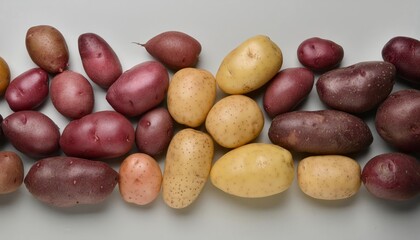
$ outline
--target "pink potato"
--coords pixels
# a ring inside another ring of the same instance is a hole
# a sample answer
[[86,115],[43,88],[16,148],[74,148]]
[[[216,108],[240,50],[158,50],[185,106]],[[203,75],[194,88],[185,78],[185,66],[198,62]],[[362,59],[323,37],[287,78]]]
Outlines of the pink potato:
[[82,75],[76,72],[68,70],[60,73],[53,78],[51,82],[50,89],[50,97],[54,106],[63,116],[74,119],[80,118],[92,112],[94,105],[94,94],[93,89],[91,85],[87,79]]
[[122,73],[122,67],[119,58],[109,44],[100,36],[94,33],[85,33],[80,35],[78,39],[78,47],[84,70],[90,79],[101,87],[105,89],[109,88],[118,78]]

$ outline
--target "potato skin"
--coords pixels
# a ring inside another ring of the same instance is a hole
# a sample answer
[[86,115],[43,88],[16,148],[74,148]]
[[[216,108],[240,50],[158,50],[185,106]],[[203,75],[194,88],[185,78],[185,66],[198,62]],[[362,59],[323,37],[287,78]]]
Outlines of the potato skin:
[[24,168],[23,163],[20,157],[15,152],[9,151],[1,151],[0,154],[0,195],[10,193],[16,191],[20,187],[23,182],[24,176]]
[[300,67],[292,68],[285,69],[277,73],[269,83],[264,93],[263,102],[263,106],[266,113],[272,118],[279,114],[291,111],[308,96],[312,89],[314,84],[314,74],[306,68]]
[[384,199],[398,201],[407,200],[413,198],[420,193],[420,162],[415,158],[407,154],[395,152],[381,154],[374,157],[367,162],[363,169],[361,178],[366,188],[373,196]]
[[64,37],[59,30],[51,26],[45,25],[37,25],[39,26],[34,26],[28,29],[26,36],[25,42],[28,53],[33,62],[43,69],[52,74],[55,74],[63,71],[67,68],[69,59],[69,53],[68,49],[67,44]]
[[79,204],[97,204],[105,200],[113,191],[118,182],[118,173],[107,164],[103,162],[84,159],[71,157],[64,157],[59,156],[41,159],[32,165],[27,174],[24,180],[25,185],[28,190],[34,197],[42,202],[55,207],[72,207]]
[[353,115],[337,110],[320,110],[316,111],[296,111],[277,115],[272,121],[268,133],[269,139],[274,143],[292,151],[302,152],[314,154],[334,154],[341,155],[358,152],[368,148],[373,141],[372,133],[366,123],[361,119]]
[[384,60],[393,64],[396,68],[398,76],[405,80],[415,84],[419,87],[420,85],[420,68],[418,67],[420,64],[420,41],[416,39],[410,37],[402,36],[397,36],[390,39],[384,46],[381,53]]
[[404,90],[400,90],[393,93],[380,105],[376,113],[375,122],[375,127],[379,135],[388,143],[401,151],[408,152],[420,152],[420,120],[420,90],[410,89],[406,89]]
[[351,113],[358,114],[366,112],[375,109],[380,103],[384,101],[391,92],[395,83],[396,69],[391,63],[380,61],[369,61],[367,62],[360,62],[347,67],[332,70],[325,73],[320,76],[316,84],[316,89],[322,102],[331,108]]
[[5,93],[8,86],[10,82],[10,69],[6,61],[0,56],[0,97],[2,97]]
[[78,41],[78,48],[84,70],[90,79],[101,87],[105,89],[109,88],[118,78],[122,73],[122,66],[118,57],[114,51],[108,43],[100,36],[94,33],[84,33],[79,36]]
[[60,140],[60,145],[62,150],[66,155],[75,157],[91,159],[108,159],[122,156],[131,150],[135,140],[134,129],[130,121],[122,115],[114,111],[104,110],[103,111],[95,112],[78,119],[70,121],[63,131]]
[[49,78],[48,73],[44,70],[40,68],[35,68],[28,70],[18,76],[11,81],[7,89],[5,94],[5,98],[10,108],[14,111],[31,110],[35,109],[41,105],[47,98],[49,93]]
[[341,62],[344,56],[344,51],[342,47],[336,43],[330,40],[317,37],[313,37],[303,41],[298,47],[297,52],[297,56],[300,63],[313,71],[318,72],[325,72],[334,68],[338,66]]
[[64,116],[73,119],[77,119],[82,117],[92,112],[94,107],[94,94],[92,86],[89,82],[84,76],[79,73],[67,70],[63,72],[56,75],[52,80],[50,86],[50,97],[53,104],[56,109]]
[[58,126],[49,117],[42,113],[36,111],[29,110],[25,111],[19,111],[11,114],[4,119],[1,126],[4,134],[6,137],[17,150],[33,158],[37,158],[50,156],[56,154],[59,149],[60,132]]
[[155,107],[163,101],[166,95],[169,85],[169,74],[165,67],[160,63],[156,61],[148,61],[137,65],[126,71],[109,87],[106,95],[106,99],[111,106],[118,112],[126,116],[132,117],[140,115]]

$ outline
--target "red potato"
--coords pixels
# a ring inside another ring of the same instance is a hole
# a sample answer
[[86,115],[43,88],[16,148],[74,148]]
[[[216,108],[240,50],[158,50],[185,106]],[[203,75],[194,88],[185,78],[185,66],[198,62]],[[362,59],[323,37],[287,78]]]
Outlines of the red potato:
[[40,112],[27,110],[29,111],[21,111],[13,113],[4,119],[1,126],[5,136],[17,150],[31,157],[36,158],[45,157],[57,154],[59,147],[60,132],[58,126],[46,115]]
[[11,81],[7,89],[5,94],[5,98],[9,106],[13,111],[32,110],[38,107],[47,99],[49,91],[49,78],[48,73],[44,70],[40,68],[33,68],[21,74]]
[[105,89],[109,88],[118,78],[122,73],[122,67],[119,58],[109,44],[100,36],[94,33],[84,33],[79,36],[78,41],[78,47],[84,70],[90,79],[101,87]]
[[10,193],[16,191],[20,187],[23,182],[24,176],[24,168],[23,163],[20,157],[15,152],[7,151],[1,151],[0,154],[0,194],[5,194]]
[[91,159],[106,159],[120,157],[127,153],[131,150],[135,140],[134,129],[130,121],[122,115],[116,112],[104,110],[104,111],[95,112],[87,115],[79,119],[73,120],[64,128],[60,140],[60,145],[62,150],[66,155],[76,157]]
[[393,64],[396,68],[398,76],[406,80],[415,84],[419,87],[420,85],[420,41],[416,39],[408,37],[402,36],[398,36],[390,39],[384,46],[381,53],[384,60]]
[[363,169],[361,179],[368,191],[376,197],[391,200],[407,200],[413,198],[420,193],[420,162],[415,158],[409,155],[396,152],[391,153],[386,153],[378,155],[369,160]]
[[269,83],[267,88],[265,91],[263,99],[263,106],[268,115],[272,118],[279,114],[291,111],[301,102],[306,98],[311,91],[313,87],[314,81],[314,74],[309,70],[305,68],[289,68],[283,70],[276,74],[273,78]]
[[0,144],[2,144],[5,139],[5,137],[3,131],[1,127],[3,120],[3,118],[1,114],[0,115]]
[[81,204],[97,204],[103,202],[113,191],[118,182],[118,173],[107,164],[103,162],[71,157],[51,157],[42,159],[33,164],[27,174],[24,180],[25,185],[29,192],[37,199],[44,203],[57,207],[72,207]]
[[51,100],[55,108],[64,116],[69,118],[76,119],[80,118],[92,112],[94,107],[94,94],[93,89],[91,85],[87,79],[82,75],[76,72],[67,70],[59,74],[54,77],[51,82],[50,89],[51,94],[50,95]]
[[108,90],[106,95],[106,99],[115,110],[123,115],[131,117],[140,115],[155,107],[163,101],[166,95],[169,85],[169,74],[165,67],[160,63],[156,61],[148,61],[137,65],[126,71],[114,82]]
[[334,68],[338,66],[341,62],[344,56],[344,51],[342,47],[336,43],[330,40],[317,37],[313,37],[305,40],[298,46],[297,53],[297,57],[301,64],[310,69],[316,72],[325,72]]
[[137,124],[135,135],[136,139],[136,145],[140,152],[145,153],[152,156],[156,156],[163,153],[167,148],[173,136],[174,132],[174,121],[166,108],[162,107],[158,107],[149,111],[142,116],[139,120]]

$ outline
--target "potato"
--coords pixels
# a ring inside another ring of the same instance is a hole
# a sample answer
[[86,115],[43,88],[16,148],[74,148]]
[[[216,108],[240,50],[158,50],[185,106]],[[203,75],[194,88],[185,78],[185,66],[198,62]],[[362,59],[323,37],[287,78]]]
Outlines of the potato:
[[139,119],[135,132],[135,142],[137,147],[140,152],[145,153],[152,156],[156,156],[164,153],[168,146],[173,136],[174,132],[174,122],[171,116],[166,108],[162,107],[158,107],[151,110],[146,113]]
[[165,67],[160,63],[156,61],[148,61],[138,64],[123,73],[107,90],[106,99],[111,106],[118,112],[129,117],[138,116],[155,107],[165,99],[169,84],[169,74]]
[[78,41],[78,48],[84,70],[90,79],[101,87],[105,89],[109,88],[118,78],[122,73],[122,66],[118,57],[114,51],[108,43],[100,36],[94,33],[84,33],[79,36]]
[[119,191],[124,201],[139,205],[145,205],[154,201],[160,193],[162,180],[162,173],[158,164],[155,159],[148,155],[143,153],[134,153],[124,159],[120,166],[119,173]]
[[299,188],[307,195],[315,199],[328,200],[337,200],[350,198],[350,197],[355,195],[359,191],[361,184],[361,168],[358,162],[351,158],[339,155],[321,155],[319,156],[311,156],[305,158],[298,162],[297,176]]
[[170,143],[166,156],[163,175],[162,189],[163,199],[168,206],[175,209],[186,208],[196,200],[200,194],[208,179],[214,154],[214,146],[212,138],[207,134],[200,131],[189,128],[185,128],[175,134]]
[[33,110],[40,106],[47,99],[49,91],[49,78],[48,73],[44,70],[40,68],[35,68],[28,70],[18,76],[11,81],[7,89],[5,94],[5,98],[10,108],[14,111],[29,110]]
[[400,90],[393,93],[380,105],[376,113],[375,120],[375,127],[378,133],[387,143],[401,151],[408,152],[415,152],[420,153],[420,137],[419,139],[420,131],[420,91],[413,89],[407,89],[403,90]]
[[24,183],[29,192],[37,199],[42,202],[57,207],[72,207],[81,204],[97,204],[104,201],[113,191],[118,182],[118,173],[107,164],[103,162],[71,157],[59,157],[53,157],[41,159],[31,166],[24,180]]
[[176,71],[183,68],[191,67],[195,67],[199,59],[199,56],[201,52],[201,45],[196,39],[185,33],[177,31],[168,31],[159,34],[155,36],[144,44],[139,44],[144,47],[149,54],[169,68]]
[[205,120],[207,115],[214,103],[216,98],[216,82],[214,76],[206,70],[193,68],[185,68],[176,72],[171,79],[167,95],[167,104],[168,110],[176,122],[191,127],[199,127]]
[[4,142],[5,138],[1,125],[2,125],[3,119],[2,115],[0,113],[0,145]]
[[50,97],[53,104],[56,109],[64,116],[69,118],[76,119],[80,118],[92,112],[94,107],[94,94],[92,86],[89,82],[84,76],[79,73],[69,70],[63,72],[56,75],[52,80],[50,86]]
[[211,109],[208,114],[205,122],[205,126],[208,132],[218,144],[226,148],[233,148],[241,146],[253,140],[258,137],[262,130],[264,125],[264,117],[262,112],[257,103],[252,99],[243,95],[230,95],[219,100]]
[[60,132],[58,126],[46,115],[40,112],[29,110],[27,111],[19,111],[11,114],[4,119],[1,126],[4,134],[14,147],[19,151],[30,157],[35,158],[45,157],[57,154],[59,147]]
[[335,69],[321,75],[316,84],[316,89],[321,100],[324,103],[329,107],[334,109],[356,114],[363,113],[375,109],[392,91],[395,81],[396,72],[395,68],[391,63],[380,61],[370,61],[366,62],[362,62],[343,68]]
[[313,37],[305,40],[298,46],[297,52],[297,56],[300,63],[304,66],[316,72],[320,73],[328,71],[338,66],[341,62],[344,56],[344,51],[342,47],[336,43],[330,40],[317,37]]
[[8,86],[10,82],[10,69],[6,61],[0,56],[0,97],[2,97],[5,93]]
[[122,115],[116,112],[107,110],[102,110],[104,111],[95,112],[78,119],[70,121],[63,131],[60,140],[60,145],[62,150],[66,155],[75,157],[91,159],[106,159],[120,157],[127,153],[131,150],[135,140],[134,129],[130,121]]
[[337,110],[319,110],[315,111],[296,111],[277,115],[273,120],[268,131],[268,135],[271,142],[292,151],[302,152],[316,154],[336,154],[341,155],[358,152],[367,149],[373,141],[372,133],[366,123],[361,119],[353,115]]
[[420,193],[420,162],[415,158],[407,154],[396,152],[386,153],[380,154],[370,159],[366,164],[363,169],[361,178],[366,188],[373,196],[384,199],[397,201],[400,200],[407,200],[413,198]]
[[308,96],[312,89],[314,84],[314,74],[310,70],[300,67],[292,68],[285,69],[276,74],[269,83],[264,93],[263,104],[264,109],[268,115],[272,118],[279,114],[291,111]]
[[24,176],[24,168],[23,163],[20,157],[15,152],[7,151],[1,151],[0,154],[0,195],[10,193],[16,191],[20,187],[23,182]]
[[255,90],[266,84],[269,80],[273,78],[280,69],[283,63],[283,59],[281,50],[269,37],[261,35],[257,35],[246,40],[230,52],[223,60],[216,74],[216,80],[218,85],[222,91],[228,94],[244,94]]
[[69,57],[69,53],[68,49],[67,44],[64,37],[59,30],[51,26],[45,25],[37,25],[39,26],[34,26],[28,29],[25,40],[26,48],[32,61],[36,64],[41,68],[52,74],[55,74],[64,71],[68,67]]
[[409,82],[416,84],[418,88],[420,84],[420,68],[418,67],[420,64],[420,41],[416,39],[410,37],[402,36],[397,36],[390,39],[383,47],[381,52],[383,60],[391,63],[395,66],[397,71],[397,75],[401,78]]
[[217,160],[213,166],[210,173],[210,178],[213,185],[219,189],[231,195],[248,198],[260,198],[278,194],[288,189],[292,184],[294,177],[294,165],[291,153],[287,150],[281,147],[272,144],[262,143],[250,143],[229,151]]

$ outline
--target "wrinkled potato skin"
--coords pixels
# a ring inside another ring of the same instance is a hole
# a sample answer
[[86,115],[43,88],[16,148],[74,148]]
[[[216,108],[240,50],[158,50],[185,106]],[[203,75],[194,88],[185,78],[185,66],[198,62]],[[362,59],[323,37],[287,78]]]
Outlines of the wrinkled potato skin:
[[30,57],[33,61],[36,64],[43,69],[52,74],[55,74],[63,71],[67,68],[69,59],[69,51],[64,36],[55,28],[51,26],[45,25],[37,25],[39,26],[34,26],[28,29],[26,36],[26,47]]
[[353,115],[341,111],[333,110],[320,110],[318,111],[296,111],[277,115],[272,122],[268,132],[269,139],[274,143],[292,151],[302,152],[314,154],[336,154],[340,155],[358,152],[368,148],[373,141],[372,133],[366,123],[361,119]]
[[113,191],[118,182],[118,173],[107,164],[103,162],[71,157],[61,157],[42,158],[32,165],[24,180],[25,185],[29,192],[37,199],[44,203],[57,207],[72,207],[79,204],[97,204],[105,200]]
[[1,151],[0,154],[0,194],[5,194],[10,193],[16,191],[20,187],[23,182],[24,176],[24,168],[23,163],[20,157],[15,152],[7,151]]
[[330,200],[337,200],[349,198],[357,193],[361,185],[360,175],[361,177],[361,167],[355,160],[345,156],[335,155],[322,155],[320,156],[315,156],[307,157],[299,161],[298,165],[297,174],[298,184],[301,190],[307,195],[315,199]]
[[10,82],[10,69],[6,61],[1,57],[0,58],[0,97],[2,97],[5,93],[8,86]]

